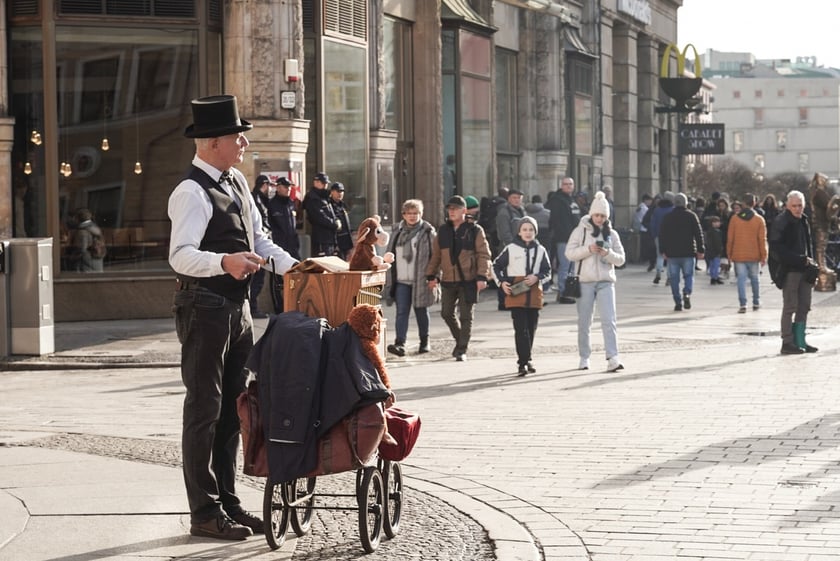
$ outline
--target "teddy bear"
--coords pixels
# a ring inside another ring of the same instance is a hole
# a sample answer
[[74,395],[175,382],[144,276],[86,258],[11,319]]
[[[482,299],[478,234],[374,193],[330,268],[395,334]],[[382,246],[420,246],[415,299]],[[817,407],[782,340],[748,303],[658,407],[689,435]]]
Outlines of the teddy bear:
[[354,250],[349,261],[349,270],[361,270],[365,271],[376,270],[387,270],[394,259],[393,252],[387,252],[382,256],[377,256],[374,246],[387,247],[389,239],[389,235],[381,225],[379,216],[375,215],[364,220],[359,226],[357,231]]
[[351,309],[347,321],[354,333],[359,337],[363,354],[372,364],[377,371],[384,384],[389,390],[392,386],[379,347],[379,341],[382,317],[379,307],[368,304],[358,304]]

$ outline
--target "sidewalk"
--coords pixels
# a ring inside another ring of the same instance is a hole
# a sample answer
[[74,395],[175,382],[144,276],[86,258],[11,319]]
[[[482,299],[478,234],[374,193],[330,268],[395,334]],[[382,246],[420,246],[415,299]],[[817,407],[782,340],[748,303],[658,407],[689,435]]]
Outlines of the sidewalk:
[[[837,424],[840,383],[833,374],[838,350],[838,295],[815,292],[809,339],[821,352],[801,357],[779,357],[778,320],[781,293],[763,275],[762,310],[738,315],[735,285],[710,287],[704,274],[699,272],[691,311],[675,313],[668,288],[653,285],[641,266],[631,265],[618,273],[619,331],[624,371],[606,375],[597,317],[593,329],[592,371],[577,371],[575,306],[550,304],[543,310],[534,353],[538,374],[517,379],[509,313],[495,311],[495,296],[486,293],[478,307],[473,340],[467,363],[454,363],[448,333],[434,310],[431,354],[388,359],[389,370],[401,405],[423,415],[423,432],[414,453],[404,463],[409,500],[400,534],[366,559],[412,558],[429,540],[438,540],[437,559],[563,560],[780,559],[787,561],[840,558],[840,516],[834,512],[840,480]],[[190,538],[180,470],[160,464],[177,460],[182,390],[177,366],[178,348],[171,319],[57,325],[55,355],[0,364],[5,396],[0,411],[0,508],[0,560],[185,559],[281,559],[354,558],[361,555],[354,518],[321,516],[310,537],[291,539],[277,552],[270,552],[261,536],[233,544]],[[261,488],[240,485],[248,509],[260,511]],[[418,341],[412,324],[407,347],[412,353]],[[46,448],[30,445],[45,436]]]

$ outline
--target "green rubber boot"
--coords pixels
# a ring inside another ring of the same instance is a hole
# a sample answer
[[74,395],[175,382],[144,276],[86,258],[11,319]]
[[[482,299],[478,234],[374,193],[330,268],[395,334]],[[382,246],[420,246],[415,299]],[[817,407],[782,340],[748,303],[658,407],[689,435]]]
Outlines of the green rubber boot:
[[803,349],[808,353],[814,353],[818,351],[817,348],[807,344],[805,337],[806,324],[803,322],[794,322],[792,325],[792,329],[796,346]]

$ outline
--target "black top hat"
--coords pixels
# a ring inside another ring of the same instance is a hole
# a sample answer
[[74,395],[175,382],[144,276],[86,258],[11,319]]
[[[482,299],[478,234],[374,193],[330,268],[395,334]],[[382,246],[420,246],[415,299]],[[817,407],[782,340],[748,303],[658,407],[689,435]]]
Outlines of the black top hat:
[[233,95],[218,95],[195,99],[191,102],[194,124],[189,125],[185,130],[184,135],[189,138],[213,138],[246,131],[252,129],[252,124],[244,120],[240,119],[236,99]]

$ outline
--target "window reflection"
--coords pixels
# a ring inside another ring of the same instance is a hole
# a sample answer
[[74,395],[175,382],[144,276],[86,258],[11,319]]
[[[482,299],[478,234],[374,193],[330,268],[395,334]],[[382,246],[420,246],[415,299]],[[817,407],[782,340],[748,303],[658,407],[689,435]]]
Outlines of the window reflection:
[[[15,181],[26,183],[29,204],[37,207],[20,213],[39,217],[33,228],[26,228],[28,235],[50,236],[46,214],[45,166],[59,167],[60,161],[70,165],[72,173],[59,176],[58,195],[60,234],[55,236],[63,254],[69,250],[79,209],[88,209],[102,232],[107,248],[104,271],[168,270],[169,223],[166,211],[168,195],[181,178],[194,152],[194,145],[183,137],[183,130],[192,120],[189,101],[197,96],[198,70],[197,32],[189,29],[135,29],[96,27],[60,27],[56,29],[56,118],[54,138],[47,138],[43,121],[40,52],[34,57],[31,40],[40,40],[32,30],[12,29],[11,68],[16,121],[15,162],[31,161],[32,174],[15,174]],[[22,139],[29,136],[36,120],[45,141],[34,153]],[[44,162],[44,148],[49,142],[57,145],[59,162]],[[141,161],[144,172],[138,175],[134,173],[135,161]],[[107,138],[107,150],[103,150],[103,138]]]

